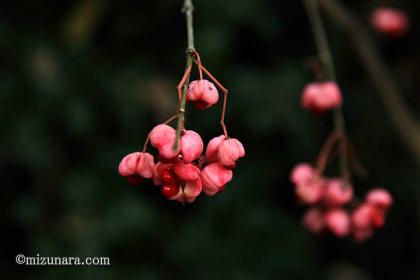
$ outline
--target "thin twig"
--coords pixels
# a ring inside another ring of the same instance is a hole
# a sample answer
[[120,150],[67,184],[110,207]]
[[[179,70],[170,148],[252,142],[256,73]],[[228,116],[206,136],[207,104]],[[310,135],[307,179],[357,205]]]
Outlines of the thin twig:
[[196,61],[196,63],[201,70],[214,82],[219,89],[223,92],[224,96],[221,115],[220,124],[221,126],[225,137],[228,138],[227,128],[226,127],[225,122],[225,118],[227,105],[227,101],[228,91],[207,69]]
[[[336,81],[336,76],[332,58],[322,21],[319,7],[318,0],[304,0],[305,5],[317,46],[319,59],[324,69],[326,79],[332,81]],[[341,174],[344,180],[350,180],[350,175],[347,164],[347,159],[346,142],[341,138],[339,145],[339,161]],[[334,123],[336,132],[345,137],[345,123],[341,107],[339,107],[334,110]]]
[[328,137],[323,146],[319,154],[317,161],[316,168],[321,177],[323,173],[327,163],[330,158],[331,152],[337,141],[341,139],[343,135],[336,131],[333,131]]
[[193,24],[193,12],[194,8],[191,0],[184,0],[184,5],[182,10],[186,17],[187,38],[186,63],[186,74],[181,81],[184,81],[183,86],[181,82],[178,86],[178,91],[182,85],[182,93],[179,104],[178,109],[177,116],[178,120],[176,130],[176,137],[173,149],[178,151],[179,142],[184,125],[185,121],[185,109],[186,99],[190,77],[191,69],[193,62],[193,54],[195,51],[194,45]]
[[318,51],[318,57],[322,65],[323,69],[325,73],[326,79],[334,81],[336,80],[334,67],[326,36],[321,17],[319,10],[319,6],[317,0],[304,0],[305,6],[311,25]]
[[192,65],[188,65],[186,69],[182,78],[177,87],[179,103],[178,106],[178,110],[179,110],[182,98],[183,88],[187,80],[191,73]]
[[192,1],[193,0],[184,0],[184,3],[182,11],[186,15],[187,35],[187,48],[193,50],[195,49],[194,44],[194,38],[193,19],[193,15],[194,7]]
[[203,78],[201,58],[199,53],[195,50],[194,49],[193,53],[195,60],[194,60],[198,67],[199,77],[200,80],[204,79]]

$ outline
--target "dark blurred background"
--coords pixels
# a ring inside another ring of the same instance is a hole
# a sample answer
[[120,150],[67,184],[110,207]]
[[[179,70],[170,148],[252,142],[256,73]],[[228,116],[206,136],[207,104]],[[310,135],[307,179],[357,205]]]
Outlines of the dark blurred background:
[[[182,1],[155,0],[151,1],[103,0],[63,1],[42,0],[38,1],[2,1],[0,5],[0,119],[1,245],[0,274],[2,279],[174,279],[420,279],[420,248],[419,169],[414,158],[391,126],[383,106],[342,31],[327,16],[325,21],[345,102],[344,109],[349,134],[360,160],[369,172],[367,179],[355,181],[357,193],[361,195],[370,188],[380,186],[388,188],[396,199],[385,226],[366,242],[359,244],[351,240],[309,234],[300,224],[304,208],[297,206],[288,176],[291,168],[299,161],[314,161],[323,142],[332,128],[331,115],[315,117],[299,108],[299,100],[302,87],[315,78],[306,63],[316,52],[304,8],[300,1],[252,0],[212,1],[194,0],[196,46],[201,54],[203,62],[230,91],[227,120],[230,134],[244,142],[247,154],[234,171],[234,179],[222,194],[212,198],[201,195],[194,204],[185,206],[163,199],[158,189],[149,183],[136,187],[128,185],[117,173],[117,165],[125,154],[140,149],[149,130],[172,115],[176,109],[176,86],[184,71],[186,39],[185,20],[181,13]],[[418,117],[419,109],[418,78],[420,74],[420,26],[420,3],[416,1],[341,1],[368,26],[369,13],[377,5],[397,5],[405,10],[411,18],[411,31],[405,38],[392,41],[370,32],[404,94],[404,99]],[[20,253],[29,256],[109,256],[112,267],[28,267],[15,265],[15,256]],[[220,105],[204,111],[196,111],[188,105],[187,127],[199,131],[206,142],[222,133],[218,124]]]

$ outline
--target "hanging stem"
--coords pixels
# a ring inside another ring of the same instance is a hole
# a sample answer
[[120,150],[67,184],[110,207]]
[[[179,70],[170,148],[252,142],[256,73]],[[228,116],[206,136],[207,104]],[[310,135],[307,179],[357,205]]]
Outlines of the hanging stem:
[[[173,149],[177,151],[179,144],[179,140],[181,136],[181,133],[184,127],[185,119],[185,111],[186,99],[190,77],[193,60],[193,55],[195,51],[194,44],[193,21],[193,12],[194,8],[191,0],[184,0],[184,5],[182,10],[186,17],[187,39],[186,62],[186,70],[182,79],[178,87],[178,94],[181,95],[177,115],[177,120],[176,137]],[[179,93],[182,86],[182,94]]]
[[199,79],[201,80],[203,79],[203,75],[202,71],[203,73],[202,67],[201,58],[199,54],[195,49],[193,52],[194,60],[197,65],[199,73]]
[[[304,0],[304,2],[316,43],[318,51],[318,56],[324,70],[326,79],[332,81],[336,81],[336,76],[332,58],[329,48],[324,28],[322,22],[318,1],[319,0]],[[345,123],[341,107],[337,107],[334,111],[333,117],[335,126],[335,131],[339,134],[343,136],[340,140],[339,145],[339,161],[341,174],[344,180],[350,180],[350,175],[347,164],[347,150],[345,138]]]
[[333,131],[328,137],[323,146],[319,154],[317,161],[316,167],[319,174],[320,175],[324,174],[323,173],[329,158],[330,158],[331,152],[337,141],[338,141],[342,138],[341,134],[335,131]]
[[318,81],[321,81],[325,79],[324,75],[324,71],[322,70],[322,66],[318,57],[312,57],[308,59],[306,63],[307,68],[312,71],[315,77]]
[[228,91],[207,69],[198,62],[196,61],[197,66],[214,82],[219,89],[223,92],[224,96],[221,115],[220,124],[221,126],[225,137],[228,138],[227,128],[226,127],[224,119],[225,120],[227,101]]
[[177,87],[178,95],[179,99],[178,108],[177,106],[178,110],[179,110],[182,98],[183,92],[183,87],[185,84],[191,73],[192,65],[188,65],[186,69],[182,78]]

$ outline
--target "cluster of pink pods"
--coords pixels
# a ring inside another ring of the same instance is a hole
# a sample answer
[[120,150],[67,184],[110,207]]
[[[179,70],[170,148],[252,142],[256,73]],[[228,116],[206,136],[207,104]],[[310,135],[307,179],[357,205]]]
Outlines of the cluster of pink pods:
[[407,33],[409,26],[409,20],[407,16],[404,12],[394,8],[380,7],[374,10],[371,15],[371,23],[374,29],[381,33],[390,37],[400,37]]
[[[201,137],[196,131],[183,129],[177,143],[177,137],[176,130],[167,124],[159,124],[152,129],[149,134],[150,143],[157,151],[157,162],[152,154],[145,152],[136,152],[126,155],[119,164],[118,170],[121,176],[126,177],[129,183],[137,184],[146,179],[152,179],[154,184],[161,187],[162,195],[171,200],[192,203],[203,191],[207,196],[212,196],[224,190],[226,184],[232,180],[233,174],[232,170],[235,168],[237,160],[245,156],[245,149],[239,140],[223,135],[213,138],[208,144],[204,154],[204,145]],[[217,103],[218,93],[214,85],[206,80],[198,80],[190,83],[187,95],[187,100],[195,103],[196,107],[203,109]]]
[[[359,202],[355,197],[352,185],[350,181],[350,163],[355,165],[355,156],[349,140],[346,135],[344,117],[341,110],[342,96],[340,88],[333,79],[334,75],[333,67],[325,62],[323,52],[329,52],[328,47],[319,45],[319,61],[314,66],[316,76],[330,79],[310,83],[304,87],[301,97],[301,106],[305,109],[317,113],[322,113],[334,109],[334,124],[335,128],[326,141],[318,159],[317,168],[305,163],[299,164],[293,169],[290,178],[295,187],[295,193],[300,203],[311,206],[304,215],[303,225],[313,233],[329,232],[339,237],[351,235],[358,241],[362,241],[368,238],[373,234],[373,230],[383,226],[387,212],[392,203],[392,197],[385,189],[375,189],[368,192],[363,202]],[[382,7],[375,10],[371,16],[371,23],[376,30],[386,35],[394,37],[400,36],[407,32],[409,23],[408,18],[403,12],[395,9]],[[340,162],[340,177],[330,178],[322,175],[325,167],[329,160],[335,156]],[[330,69],[320,69],[325,66]],[[335,153],[330,153],[336,148]]]
[[341,106],[342,102],[342,98],[340,89],[336,83],[331,81],[324,82],[316,82],[308,84],[304,89],[301,99],[301,103],[302,107],[306,109],[314,112],[321,113]]
[[290,178],[295,187],[295,193],[299,201],[303,204],[310,206],[304,215],[303,222],[304,226],[310,231],[314,233],[329,232],[338,237],[344,237],[351,234],[356,241],[362,241],[368,238],[373,234],[373,230],[380,228],[384,225],[385,218],[388,209],[392,204],[392,197],[385,189],[374,189],[368,192],[363,202],[359,203],[355,201],[352,185],[341,178],[329,178],[320,176],[316,169],[309,164],[305,163],[300,163],[292,170]]

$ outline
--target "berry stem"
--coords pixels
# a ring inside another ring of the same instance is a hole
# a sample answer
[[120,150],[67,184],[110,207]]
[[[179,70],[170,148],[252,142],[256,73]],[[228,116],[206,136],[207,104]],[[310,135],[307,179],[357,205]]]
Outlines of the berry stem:
[[324,72],[322,69],[322,67],[318,58],[316,57],[312,57],[307,60],[306,65],[313,73],[317,80],[317,81],[321,82],[321,81],[325,80],[324,73]]
[[185,84],[191,73],[192,65],[188,65],[186,69],[182,78],[177,87],[178,95],[178,110],[179,110],[181,103],[183,92],[183,87]]
[[[318,56],[324,70],[326,79],[332,81],[336,81],[336,76],[332,58],[321,17],[318,0],[304,0],[304,2],[317,47],[318,51]],[[339,143],[339,159],[340,171],[343,179],[347,181],[350,180],[350,173],[347,164],[347,150],[345,138],[345,120],[340,106],[334,110],[333,116],[335,127],[335,131],[342,136]]]
[[[176,137],[173,149],[176,150],[178,149],[179,141],[182,131],[184,127],[185,119],[185,111],[186,99],[190,77],[193,60],[193,55],[195,51],[194,42],[193,17],[193,12],[194,8],[191,0],[184,0],[184,3],[182,11],[186,17],[187,39],[186,62],[186,70],[182,79],[178,87],[178,94],[181,95],[180,98],[177,115],[177,120]],[[182,86],[182,94],[179,93]]]
[[337,131],[333,131],[328,137],[323,146],[319,154],[317,161],[316,167],[318,172],[321,177],[323,173],[327,163],[330,157],[331,153],[332,150],[337,141],[341,139],[344,136]]
[[325,73],[325,77],[326,79],[335,81],[336,79],[335,71],[331,54],[328,44],[319,9],[318,0],[304,0],[305,5],[314,37],[317,46],[318,52],[318,58],[322,66],[322,68]]
[[224,135],[227,139],[228,137],[227,129],[224,121],[225,119],[227,103],[228,90],[224,87],[223,86],[209,71],[200,63],[196,61],[197,66],[214,82],[219,89],[223,92],[224,96],[223,102],[221,115],[220,124],[223,130]]
[[195,49],[193,52],[194,60],[196,63],[198,67],[199,75],[199,79],[202,80],[203,78],[201,58],[199,54]]

